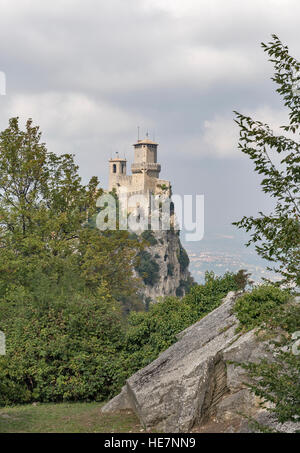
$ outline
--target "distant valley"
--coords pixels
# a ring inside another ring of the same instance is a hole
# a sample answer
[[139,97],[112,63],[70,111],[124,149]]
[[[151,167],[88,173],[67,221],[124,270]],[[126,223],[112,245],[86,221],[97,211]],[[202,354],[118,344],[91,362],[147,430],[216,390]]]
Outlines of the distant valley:
[[241,269],[245,269],[251,273],[251,278],[256,283],[262,282],[262,278],[267,278],[275,281],[280,278],[273,272],[266,269],[270,263],[260,258],[252,247],[245,247],[243,237],[241,236],[215,234],[205,237],[202,241],[196,242],[183,242],[184,246],[190,258],[190,264],[189,269],[196,282],[203,283],[206,271],[212,271],[217,275],[223,275],[226,271],[235,272]]

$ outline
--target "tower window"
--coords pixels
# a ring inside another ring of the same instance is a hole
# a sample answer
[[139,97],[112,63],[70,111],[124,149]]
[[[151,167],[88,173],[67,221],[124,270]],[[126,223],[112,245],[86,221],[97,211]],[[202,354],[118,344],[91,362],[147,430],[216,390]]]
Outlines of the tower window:
[[116,173],[116,164],[113,164],[113,173]]

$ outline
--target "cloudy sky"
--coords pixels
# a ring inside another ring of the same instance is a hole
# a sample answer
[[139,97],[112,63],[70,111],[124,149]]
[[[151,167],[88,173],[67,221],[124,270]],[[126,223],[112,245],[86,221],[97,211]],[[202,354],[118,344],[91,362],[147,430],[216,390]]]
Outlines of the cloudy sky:
[[0,129],[6,128],[10,116],[19,116],[23,121],[30,116],[42,128],[44,140],[50,151],[74,153],[84,181],[96,173],[103,187],[107,185],[108,175],[107,161],[117,151],[131,161],[133,155],[132,144],[136,139],[138,125],[142,134],[148,129],[159,143],[159,160],[162,165],[162,178],[171,180],[174,192],[182,194],[204,194],[206,206],[205,228],[206,234],[235,235],[230,223],[245,214],[254,214],[260,209],[269,210],[270,204],[259,191],[257,178],[248,159],[237,150],[237,129],[233,120],[233,109],[249,114],[276,127],[285,120],[286,113],[270,79],[272,68],[260,46],[260,41],[268,41],[272,33],[277,34],[296,58],[300,56],[299,24],[300,2],[296,0],[102,0],[54,0],[41,2],[37,0],[0,0],[0,70],[6,74],[7,96],[0,96]]

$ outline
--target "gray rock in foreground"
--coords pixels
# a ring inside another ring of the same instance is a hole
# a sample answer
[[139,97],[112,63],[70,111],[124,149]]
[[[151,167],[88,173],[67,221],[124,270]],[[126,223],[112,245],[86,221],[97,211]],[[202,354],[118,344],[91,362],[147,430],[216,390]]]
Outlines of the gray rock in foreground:
[[190,432],[195,426],[215,432],[250,432],[248,424],[240,413],[258,418],[263,412],[256,397],[246,387],[247,376],[242,368],[234,366],[230,361],[256,361],[268,354],[264,343],[259,341],[254,331],[241,335],[235,333],[237,320],[231,311],[237,295],[231,291],[223,301],[222,305],[178,335],[178,342],[166,350],[153,362],[129,378],[121,393],[103,407],[102,412],[112,412],[124,409],[133,409],[145,427],[163,432]]

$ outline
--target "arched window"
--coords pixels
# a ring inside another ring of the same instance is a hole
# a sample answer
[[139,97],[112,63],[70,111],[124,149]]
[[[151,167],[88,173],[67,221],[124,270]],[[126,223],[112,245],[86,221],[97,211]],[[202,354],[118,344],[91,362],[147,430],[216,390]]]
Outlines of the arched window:
[[113,173],[116,173],[116,164],[113,164]]

